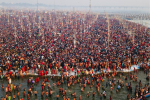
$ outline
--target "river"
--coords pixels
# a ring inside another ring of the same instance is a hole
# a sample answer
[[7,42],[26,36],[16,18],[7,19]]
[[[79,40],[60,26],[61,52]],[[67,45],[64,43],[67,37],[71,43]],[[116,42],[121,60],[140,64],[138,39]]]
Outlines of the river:
[[150,20],[127,20],[129,21],[137,23],[145,26],[149,28],[150,28]]
[[[73,96],[72,98],[71,93],[72,93],[76,92],[77,94],[77,100],[79,100],[79,96],[82,95],[82,100],[100,100],[100,93],[104,92],[100,86],[100,90],[101,91],[97,92],[95,84],[91,89],[89,85],[86,86],[88,87],[86,87],[84,92],[81,92],[81,88],[79,84],[75,84],[75,85],[70,87],[69,89],[65,83],[63,86],[60,86],[67,90],[66,97],[70,97],[71,99],[72,100],[73,100]],[[125,85],[117,94],[116,92],[117,84],[114,88],[113,92],[110,92],[110,86],[107,87],[106,90],[107,97],[104,99],[103,97],[103,100],[109,100],[111,94],[113,99],[114,100],[127,100],[127,96],[129,92],[132,97],[135,97],[134,92],[135,86],[139,84],[136,82],[134,82],[128,78],[129,79],[125,81],[123,77],[120,78],[124,81],[124,86],[125,84],[126,83],[132,82],[132,89],[133,87],[132,93],[127,90],[127,89]],[[12,79],[12,83],[16,85],[19,85],[19,83],[21,84],[20,97],[23,97],[23,89],[26,88],[26,93],[27,95],[27,91],[30,87],[27,84],[28,77],[26,75],[26,77],[19,79]],[[139,71],[138,73],[131,72],[138,76],[138,81],[141,80],[144,87],[145,83],[146,84],[150,83],[150,82],[146,80],[146,75],[143,71]],[[41,99],[41,84],[43,80],[44,79],[40,78],[40,82],[36,85],[35,84],[35,89],[36,89],[38,93],[37,98],[40,99]],[[56,96],[59,92],[59,87],[55,86],[56,87],[52,87],[52,88],[54,92],[51,98],[48,98],[48,100],[56,100]],[[0,85],[1,87],[3,83],[5,87],[7,86],[8,82],[4,79],[5,80],[0,80],[1,82],[0,81]],[[1,88],[0,93],[0,97],[4,97],[6,95],[4,91]],[[106,82],[108,82],[108,79],[103,79],[105,80],[101,83],[101,87],[103,85],[104,87],[106,86]],[[51,81],[49,82],[51,86],[52,86],[53,82],[50,77],[47,78]],[[90,93],[90,97],[88,98],[87,99],[86,95],[88,91]],[[92,92],[95,91],[95,95],[94,99],[92,96]],[[31,100],[35,100],[36,99],[34,95],[32,97],[31,95]],[[116,80],[117,80],[121,77],[117,76],[116,75]],[[123,76],[128,76],[128,73],[124,74]],[[61,94],[59,100],[62,100],[62,96]],[[24,100],[27,100],[27,97],[25,97]],[[15,94],[17,95],[17,91]],[[55,81],[54,81],[55,83],[57,82]],[[15,92],[11,93],[14,94],[14,93]],[[45,100],[45,99],[46,98],[42,99]],[[150,100],[150,98],[147,99]],[[55,80],[57,79],[56,77]],[[20,99],[15,99],[18,100]],[[35,80],[35,77],[34,78]],[[47,89],[47,86],[46,87]]]

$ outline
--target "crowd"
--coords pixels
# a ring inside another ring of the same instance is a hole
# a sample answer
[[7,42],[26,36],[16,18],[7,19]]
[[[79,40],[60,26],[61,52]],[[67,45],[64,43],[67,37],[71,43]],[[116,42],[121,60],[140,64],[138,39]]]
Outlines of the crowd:
[[[10,70],[18,70],[18,72],[21,77],[24,72],[28,73],[29,69],[32,69],[36,74],[36,69],[38,69],[38,74],[42,76],[51,70],[53,74],[59,72],[57,71],[65,72],[69,70],[80,69],[94,69],[99,70],[108,68],[114,71],[120,68],[130,69],[132,64],[144,63],[142,68],[144,68],[146,72],[149,71],[149,65],[147,64],[149,60],[149,50],[150,38],[149,29],[139,24],[133,23],[126,20],[122,22],[115,18],[112,18],[109,20],[110,24],[110,38],[108,42],[108,28],[107,18],[105,14],[100,14],[98,15],[90,13],[73,12],[69,12],[51,11],[53,12],[40,11],[36,12],[32,11],[4,10],[0,17],[0,74],[2,79],[4,75],[4,71],[6,71],[6,76],[7,78],[15,76]],[[53,93],[51,89],[48,91],[42,92],[41,97],[44,93],[47,95]],[[73,84],[76,78],[71,78],[73,82],[67,85],[69,86]],[[32,87],[28,95],[32,95],[31,94]],[[128,27],[123,26],[125,22]],[[62,93],[66,90],[61,89]],[[75,97],[76,93],[71,94]],[[128,31],[132,31],[131,35]],[[44,81],[41,85],[44,86]],[[99,79],[97,85],[99,84]],[[37,91],[34,92],[37,93]]]
[[[36,13],[31,11],[27,12],[27,11],[22,12],[16,11],[6,11],[15,13],[11,15],[8,13],[1,14],[0,22],[1,44],[0,52],[1,64],[1,70],[6,70],[13,69],[15,70],[19,68],[23,71],[33,68],[33,69],[38,68],[42,70],[54,69],[58,69],[63,68],[64,72],[69,68],[95,68],[98,70],[109,67],[110,69],[125,68],[130,68],[131,64],[136,64],[142,62],[148,62],[149,60],[148,50],[149,44],[149,29],[146,30],[144,26],[126,21],[128,28],[123,27],[123,23],[120,23],[116,18],[110,19],[110,40],[108,44],[107,18],[103,15],[87,14],[67,12],[65,13],[57,11],[58,12],[38,12]],[[128,30],[132,30],[134,34],[135,39],[131,38],[134,36],[128,34]],[[7,21],[9,17],[9,22]]]

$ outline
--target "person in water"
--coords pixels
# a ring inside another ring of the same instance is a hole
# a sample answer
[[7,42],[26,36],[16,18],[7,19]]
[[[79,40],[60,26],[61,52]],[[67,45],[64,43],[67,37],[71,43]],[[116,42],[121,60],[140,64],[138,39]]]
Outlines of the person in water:
[[106,98],[106,91],[104,91],[103,94],[104,98]]
[[100,96],[100,100],[102,100],[103,94],[101,92]]
[[59,100],[59,94],[57,94],[56,97],[57,100]]
[[37,97],[37,91],[36,90],[34,91],[35,97]]
[[89,91],[87,94],[88,99],[90,95],[89,96]]
[[93,97],[95,97],[95,92],[93,90]]
[[112,100],[112,96],[110,94],[110,100]]

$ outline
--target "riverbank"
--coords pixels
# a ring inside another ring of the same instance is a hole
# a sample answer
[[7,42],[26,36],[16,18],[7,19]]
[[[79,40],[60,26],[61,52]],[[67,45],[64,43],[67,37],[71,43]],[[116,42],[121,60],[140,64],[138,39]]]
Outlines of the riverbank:
[[[106,72],[113,73],[114,71],[109,69],[109,68],[105,69],[101,69],[100,71],[98,71],[95,69],[88,69],[90,70],[84,69],[75,69],[77,70],[73,69],[69,70],[70,71],[63,72],[56,70],[55,71],[50,69],[48,72],[43,71],[39,71],[37,68],[36,71],[34,71],[31,69],[26,72],[20,73],[20,70],[14,70],[16,71],[11,70],[8,72],[9,71],[4,71],[3,73],[4,77],[9,74],[10,74],[10,72],[15,75],[16,75],[16,74],[20,76],[20,75],[23,76],[61,76],[62,74],[66,76],[69,76],[74,75],[72,76],[76,75],[80,75],[83,74],[88,75],[105,73]],[[125,72],[123,73],[135,71],[139,69],[140,69],[140,65],[132,65],[130,69],[122,68],[121,70],[120,67],[117,71],[116,69],[115,72]]]

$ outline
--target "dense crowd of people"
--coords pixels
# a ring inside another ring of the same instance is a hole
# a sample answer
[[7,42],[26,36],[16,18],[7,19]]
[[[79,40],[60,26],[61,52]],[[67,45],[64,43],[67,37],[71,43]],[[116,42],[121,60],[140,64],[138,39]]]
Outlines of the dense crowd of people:
[[[26,70],[32,68],[38,68],[46,70],[49,68],[58,68],[62,67],[65,71],[68,68],[76,67],[81,68],[96,68],[99,70],[102,68],[106,68],[109,66],[110,69],[122,68],[129,68],[132,64],[136,64],[142,62],[148,62],[149,58],[148,52],[149,42],[149,29],[145,29],[145,27],[141,25],[127,21],[124,21],[128,27],[128,29],[124,27],[123,23],[118,20],[114,18],[110,20],[110,40],[108,44],[108,39],[107,18],[103,15],[87,14],[67,12],[66,13],[60,12],[38,12],[26,11],[22,12],[18,11],[6,11],[8,12],[1,15],[1,25],[0,29],[1,35],[1,56],[1,68],[5,70],[23,68]],[[133,31],[135,39],[133,39],[133,34],[128,35],[129,31]],[[14,13],[11,15],[9,14]]]
[[[109,68],[115,72],[115,70],[125,68],[129,70],[132,64],[136,64],[143,63],[142,67],[146,72],[150,69],[148,64],[150,56],[149,55],[150,34],[149,33],[150,29],[143,26],[139,24],[133,23],[126,20],[121,21],[113,17],[109,19],[110,26],[109,24],[110,31],[109,29],[110,38],[108,40],[108,17],[104,14],[85,13],[79,12],[70,12],[50,11],[52,12],[40,11],[35,12],[33,11],[3,10],[0,19],[0,69],[0,73],[2,79],[5,75],[6,78],[17,76],[10,70],[18,70],[19,75],[24,76],[21,75],[25,72],[28,73],[30,69],[42,76],[51,70],[53,74],[59,72],[57,71],[65,72],[69,70],[80,69],[95,69],[98,71]],[[93,81],[97,81],[96,87],[100,87],[100,80],[98,80],[101,76],[94,76]],[[78,83],[74,82],[77,77],[73,76],[75,77],[71,77],[71,82],[68,86]],[[47,95],[53,93],[51,89],[42,93]],[[81,83],[85,84],[85,87],[83,87],[83,91],[86,86],[85,82],[86,79],[81,79]],[[148,87],[149,86],[145,85],[146,91],[148,91]],[[32,87],[28,95],[32,95],[31,94]],[[61,93],[66,92],[62,88]],[[120,88],[121,86],[120,81],[118,84]],[[75,97],[76,93],[71,94]],[[45,83],[43,81],[42,85],[43,87]],[[94,85],[91,81],[89,83]],[[10,88],[9,84],[7,88]],[[37,94],[37,91],[33,92]]]

